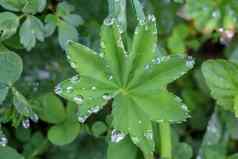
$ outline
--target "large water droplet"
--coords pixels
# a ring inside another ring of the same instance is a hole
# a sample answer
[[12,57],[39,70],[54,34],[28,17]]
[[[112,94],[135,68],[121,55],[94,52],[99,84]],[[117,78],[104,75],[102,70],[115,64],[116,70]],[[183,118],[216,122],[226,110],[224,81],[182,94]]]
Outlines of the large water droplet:
[[155,16],[151,14],[148,15],[148,20],[152,22],[155,22],[156,20]]
[[71,93],[73,91],[73,87],[72,86],[68,86],[66,89],[67,94],[68,93]]
[[83,96],[79,95],[81,96],[78,96],[74,97],[74,101],[78,104],[82,104],[83,102]]
[[105,93],[102,97],[104,100],[108,100],[112,99],[112,97],[109,93]]
[[111,136],[111,140],[113,143],[117,143],[124,139],[126,135],[123,133],[119,131],[114,129],[112,132]]
[[79,77],[78,75],[74,76],[70,79],[71,84],[72,83],[76,83],[80,82]]
[[35,113],[33,113],[30,117],[31,120],[36,123],[39,121],[39,116]]
[[4,134],[2,133],[4,132],[0,132],[0,146],[6,147],[5,146],[7,145],[8,141],[8,140]]
[[80,123],[84,123],[88,118],[90,116],[86,115],[84,116],[78,116],[78,120]]
[[28,119],[26,119],[22,121],[22,126],[27,129],[28,128],[30,127],[30,120]]
[[59,95],[62,94],[62,89],[60,84],[58,84],[55,88],[55,93]]
[[92,113],[96,113],[100,111],[100,107],[99,106],[96,106],[92,107],[89,111],[90,115]]
[[93,85],[91,89],[93,90],[96,90],[96,87],[94,86]]
[[153,140],[153,131],[151,130],[147,130],[144,134],[145,137],[150,140]]
[[115,19],[111,17],[107,17],[104,21],[104,25],[105,25],[109,26],[114,24]]
[[188,56],[187,58],[186,65],[188,68],[193,68],[194,63],[195,63],[192,56]]

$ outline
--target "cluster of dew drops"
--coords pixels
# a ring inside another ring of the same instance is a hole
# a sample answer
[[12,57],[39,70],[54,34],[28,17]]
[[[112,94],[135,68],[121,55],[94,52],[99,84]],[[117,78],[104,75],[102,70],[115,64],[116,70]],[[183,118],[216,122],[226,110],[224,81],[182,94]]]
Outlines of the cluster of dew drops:
[[[23,120],[22,121],[22,127],[26,129],[30,128],[30,120],[36,123],[38,122],[39,118],[37,114],[35,113],[31,113],[33,114],[29,117],[31,118],[26,118]],[[6,136],[0,128],[0,146],[6,147],[5,146],[7,145],[8,141],[7,137]]]
[[[94,114],[100,111],[101,107],[99,105],[95,105],[88,110],[87,114],[83,116],[78,112],[78,120],[80,123],[84,123],[91,114]],[[65,93],[69,94],[70,92],[71,94],[74,89],[74,87],[73,86],[69,86],[65,88],[65,91],[62,87],[61,84],[58,84],[55,89],[56,94],[61,95]],[[83,104],[85,99],[83,95],[75,95],[73,98],[73,100],[76,104],[81,105]],[[72,85],[81,83],[80,82],[80,79],[78,75],[76,75],[69,80],[72,84]],[[109,93],[105,93],[102,95],[102,99],[106,101],[108,101],[112,99],[112,95],[109,94]],[[97,87],[95,86],[91,86],[90,90],[93,91],[97,90]],[[112,80],[113,77],[111,75],[107,78],[110,80]],[[84,90],[86,90],[86,88],[81,88]],[[88,98],[92,100],[94,98]]]

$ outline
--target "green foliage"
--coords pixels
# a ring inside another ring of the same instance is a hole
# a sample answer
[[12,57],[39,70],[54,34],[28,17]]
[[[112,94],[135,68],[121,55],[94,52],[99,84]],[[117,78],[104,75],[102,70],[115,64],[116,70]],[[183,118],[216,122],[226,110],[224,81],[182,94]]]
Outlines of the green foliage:
[[237,79],[236,75],[238,70],[238,65],[235,63],[229,62],[225,60],[212,60],[205,62],[202,67],[203,74],[206,79],[208,85],[211,90],[211,95],[217,100],[217,104],[221,105],[224,109],[236,112],[237,114],[237,95],[236,97],[237,91]]
[[226,1],[228,0],[216,0],[212,1],[202,0],[187,0],[186,7],[187,15],[194,19],[195,20],[195,24],[198,29],[209,33],[216,29],[222,28],[226,29],[230,30],[229,29],[233,30],[233,29],[237,28],[238,24],[237,22],[238,18],[237,16],[238,8],[238,2],[235,0]]
[[[72,67],[80,74],[80,79],[77,75],[59,84],[56,88],[56,93],[80,105],[79,112],[79,120],[84,123],[91,114],[96,113],[101,110],[106,103],[113,98],[114,100],[112,106],[113,121],[112,123],[114,128],[121,133],[129,134],[133,142],[140,147],[146,156],[150,156],[154,149],[153,134],[151,121],[160,122],[168,121],[171,122],[180,122],[185,120],[188,116],[188,111],[186,106],[182,104],[180,99],[166,91],[166,85],[179,77],[193,67],[193,60],[180,57],[166,57],[160,58],[155,56],[155,49],[157,40],[156,35],[157,34],[154,17],[150,15],[145,21],[141,21],[136,29],[131,50],[126,51],[121,37],[119,28],[115,24],[114,19],[106,19],[102,27],[101,36],[101,46],[103,53],[99,54],[88,48],[78,43],[69,42],[67,48],[67,57]],[[176,64],[177,68],[173,69]],[[149,96],[147,92],[151,92]]]
[[73,0],[0,0],[0,159],[122,159],[193,159],[237,159],[238,122],[237,67],[238,54],[237,44],[238,4],[236,0],[115,0],[100,1],[90,0],[85,1]]

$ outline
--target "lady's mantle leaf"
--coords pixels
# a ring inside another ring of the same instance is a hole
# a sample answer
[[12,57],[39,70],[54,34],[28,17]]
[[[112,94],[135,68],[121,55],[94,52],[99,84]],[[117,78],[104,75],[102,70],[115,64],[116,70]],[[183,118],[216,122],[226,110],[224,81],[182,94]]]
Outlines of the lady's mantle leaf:
[[[113,111],[112,109],[113,120],[112,124],[115,129],[112,134],[113,142],[118,142],[128,134],[133,142],[141,148],[146,157],[153,157],[154,145],[153,134],[151,121],[160,122],[164,121],[177,122],[183,122],[188,116],[187,107],[181,103],[180,99],[166,91],[166,85],[179,77],[193,67],[194,62],[190,57],[187,59],[175,56],[170,58],[166,57],[162,59],[155,59],[155,50],[157,41],[156,28],[154,16],[149,16],[143,21],[141,21],[135,32],[132,48],[125,49],[116,20],[110,18],[105,20],[101,33],[102,39],[101,45],[103,54],[98,54],[85,46],[70,41],[67,46],[67,51],[68,59],[72,67],[79,73],[80,77],[76,76],[59,84],[56,88],[56,93],[80,105],[79,108],[79,121],[84,122],[88,116],[99,111],[108,101],[113,98]],[[120,135],[114,133],[117,131],[123,133]]]
[[202,66],[202,71],[207,83],[207,84],[211,91],[211,95],[216,99],[218,104],[222,106],[224,109],[232,111],[236,110],[236,100],[235,96],[236,97],[238,90],[238,65],[235,63],[224,60],[210,60],[205,62]]

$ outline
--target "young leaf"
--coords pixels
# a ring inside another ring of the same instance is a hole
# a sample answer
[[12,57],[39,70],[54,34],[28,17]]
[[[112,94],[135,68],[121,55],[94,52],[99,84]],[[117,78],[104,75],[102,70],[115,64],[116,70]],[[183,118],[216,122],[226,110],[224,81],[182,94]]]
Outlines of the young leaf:
[[44,32],[44,26],[40,19],[34,16],[28,16],[27,18],[20,28],[20,32],[19,30],[21,44],[29,51],[36,45],[36,40],[43,42],[45,37]]
[[[123,158],[132,159],[136,159],[137,157],[137,151],[138,151],[136,147],[133,144],[130,139],[130,138],[127,137],[121,141],[117,143],[114,143],[110,142],[109,145],[107,154],[107,158],[110,159],[119,159]],[[121,155],[118,155],[119,154]]]
[[19,79],[21,74],[23,70],[23,64],[21,59],[18,55],[13,52],[7,51],[0,51],[0,83],[5,84],[11,86]]
[[60,123],[64,121],[66,117],[66,113],[63,105],[59,98],[54,95],[55,94],[48,93],[36,99],[33,103],[35,110],[42,120],[47,122],[50,123],[55,124]]
[[63,49],[65,49],[68,41],[70,40],[74,41],[78,41],[79,37],[79,35],[77,29],[72,25],[65,22],[61,20],[58,24],[58,32],[59,36],[58,38],[60,45]]
[[0,40],[4,40],[9,38],[16,33],[17,29],[19,25],[19,18],[14,14],[10,12],[1,12],[0,15]]
[[236,110],[235,97],[238,91],[238,87],[237,83],[238,83],[237,77],[238,71],[238,66],[236,63],[225,61],[227,60],[210,60],[205,62],[202,66],[202,71],[207,83],[207,84],[211,91],[211,95],[216,99],[217,103],[227,110],[234,111],[235,108]]
[[48,138],[53,144],[58,145],[63,145],[71,143],[78,135],[80,130],[80,125],[77,121],[75,122],[66,120],[66,121],[61,124],[59,124],[50,128],[48,132]]

